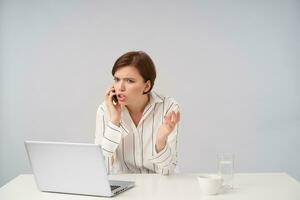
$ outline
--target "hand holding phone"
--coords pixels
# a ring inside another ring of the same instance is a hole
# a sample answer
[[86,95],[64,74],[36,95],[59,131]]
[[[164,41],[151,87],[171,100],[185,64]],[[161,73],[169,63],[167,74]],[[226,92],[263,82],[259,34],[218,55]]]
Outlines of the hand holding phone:
[[107,89],[106,94],[106,103],[109,113],[111,122],[116,125],[119,126],[120,121],[121,117],[121,107],[119,103],[118,104],[118,99],[114,88],[112,87],[111,87]]

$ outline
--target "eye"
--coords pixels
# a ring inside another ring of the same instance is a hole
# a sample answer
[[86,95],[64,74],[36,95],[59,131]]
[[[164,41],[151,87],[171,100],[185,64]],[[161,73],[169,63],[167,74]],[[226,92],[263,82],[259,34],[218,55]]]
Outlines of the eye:
[[134,81],[130,79],[128,79],[127,82],[130,83],[134,83]]
[[119,78],[115,77],[114,76],[114,81],[117,82],[119,81]]

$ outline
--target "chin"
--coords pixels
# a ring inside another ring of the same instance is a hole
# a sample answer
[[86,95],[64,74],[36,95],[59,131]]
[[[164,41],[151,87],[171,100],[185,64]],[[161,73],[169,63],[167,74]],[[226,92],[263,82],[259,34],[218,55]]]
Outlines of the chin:
[[119,102],[120,105],[123,106],[124,106],[128,104],[125,102]]

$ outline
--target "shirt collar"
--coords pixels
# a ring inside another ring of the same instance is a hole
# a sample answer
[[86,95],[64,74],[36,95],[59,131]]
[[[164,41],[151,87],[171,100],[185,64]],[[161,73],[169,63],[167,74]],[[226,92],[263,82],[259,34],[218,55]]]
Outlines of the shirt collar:
[[150,94],[150,104],[157,103],[162,103],[163,101],[163,97],[157,94],[156,92],[152,91],[148,94]]

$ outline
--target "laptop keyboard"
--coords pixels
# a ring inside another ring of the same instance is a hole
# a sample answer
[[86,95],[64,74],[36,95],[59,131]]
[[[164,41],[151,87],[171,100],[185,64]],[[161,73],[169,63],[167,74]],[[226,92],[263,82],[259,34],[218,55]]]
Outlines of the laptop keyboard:
[[112,191],[120,187],[121,186],[115,185],[110,185]]

